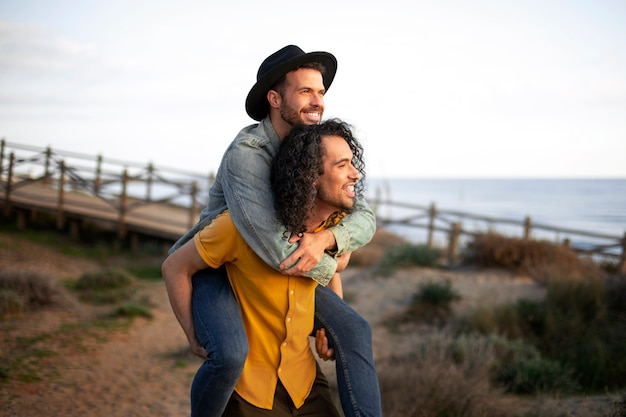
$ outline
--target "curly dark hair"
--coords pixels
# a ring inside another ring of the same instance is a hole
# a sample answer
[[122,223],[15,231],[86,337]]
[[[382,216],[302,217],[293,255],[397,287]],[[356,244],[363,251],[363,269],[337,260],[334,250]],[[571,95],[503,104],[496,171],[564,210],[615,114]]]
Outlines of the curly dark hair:
[[302,125],[294,127],[291,131],[283,140],[277,155],[273,161],[271,169],[271,184],[278,218],[290,233],[300,234],[306,231],[306,221],[314,205],[317,192],[314,184],[324,172],[324,149],[322,145],[322,136],[339,136],[345,139],[353,153],[352,165],[357,169],[361,177],[356,183],[355,188],[356,197],[362,197],[364,193],[365,165],[363,155],[363,148],[354,136],[350,125],[338,119],[331,119],[316,125]]

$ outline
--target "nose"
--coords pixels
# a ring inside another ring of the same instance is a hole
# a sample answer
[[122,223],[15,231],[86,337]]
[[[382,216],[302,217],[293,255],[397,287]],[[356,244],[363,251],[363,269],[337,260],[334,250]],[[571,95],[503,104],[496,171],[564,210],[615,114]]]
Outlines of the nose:
[[361,178],[361,175],[359,171],[352,165],[351,166],[352,170],[351,168],[350,177],[352,179],[357,180]]
[[313,106],[315,106],[323,109],[324,107],[324,95],[322,94],[313,94],[311,99],[311,103],[309,103]]

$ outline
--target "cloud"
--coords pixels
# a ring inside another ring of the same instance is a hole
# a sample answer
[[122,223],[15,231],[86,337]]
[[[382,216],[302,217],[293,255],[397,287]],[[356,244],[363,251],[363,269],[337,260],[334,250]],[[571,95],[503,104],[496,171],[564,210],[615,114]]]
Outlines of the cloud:
[[5,76],[15,76],[19,75],[23,77],[44,76],[50,76],[55,75],[61,78],[65,78],[76,75],[76,70],[86,66],[97,67],[96,63],[99,64],[95,46],[88,43],[81,43],[62,36],[54,35],[43,29],[35,26],[11,24],[4,22],[0,22],[0,72]]

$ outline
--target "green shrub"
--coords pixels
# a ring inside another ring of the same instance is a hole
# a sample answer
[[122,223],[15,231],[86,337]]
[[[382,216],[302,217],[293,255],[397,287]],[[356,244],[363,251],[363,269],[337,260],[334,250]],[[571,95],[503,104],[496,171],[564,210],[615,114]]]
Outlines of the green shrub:
[[538,346],[549,357],[557,359],[574,367],[582,385],[587,388],[596,391],[603,390],[607,387],[611,388],[624,387],[626,383],[626,344],[623,339],[626,332],[626,321],[620,307],[621,303],[614,304],[612,291],[614,287],[605,285],[604,280],[590,279],[585,281],[560,281],[551,283],[548,287],[546,307],[545,330],[539,335]]
[[434,306],[449,307],[450,303],[461,298],[459,295],[452,287],[450,280],[440,281],[428,280],[430,281],[423,282],[418,285],[419,291],[416,295],[415,299],[419,302],[429,304]]
[[124,288],[129,286],[134,283],[135,277],[126,270],[117,268],[116,268],[86,273],[81,276],[73,287],[78,290],[92,290],[109,289]]
[[106,269],[100,271],[85,273],[73,284],[72,288],[78,291],[81,300],[99,304],[105,304],[121,302],[130,300],[136,291],[136,278],[130,273],[123,269]]
[[545,302],[522,299],[511,305],[477,309],[458,323],[459,331],[504,335],[510,338],[524,340],[536,347],[543,358],[510,362],[515,365],[509,369],[509,380],[513,375],[533,380],[535,385],[543,389],[560,386],[567,387],[569,383],[557,380],[549,383],[540,379],[534,369],[542,364],[556,373],[556,365],[548,365],[541,361],[550,361],[562,367],[561,371],[573,370],[568,376],[575,375],[577,383],[586,391],[599,392],[609,389],[620,389],[626,387],[626,344],[623,337],[626,333],[625,292],[626,285],[616,280],[607,281],[592,278],[585,280],[563,280],[549,281]]
[[571,393],[579,388],[573,376],[573,370],[565,368],[558,362],[541,357],[537,354],[536,356],[504,363],[494,370],[494,381],[499,385],[505,388],[505,392],[519,394],[540,394]]
[[155,265],[150,265],[146,266],[138,266],[130,267],[127,269],[129,273],[138,278],[144,279],[157,280],[162,279],[161,272],[161,266],[159,265],[153,266]]
[[512,339],[533,338],[537,334],[542,334],[545,323],[545,302],[522,298],[511,304],[507,304],[490,307],[480,307],[469,313],[465,317],[458,320],[457,324],[460,330],[470,332],[477,332],[484,335],[497,334],[505,336]]
[[384,276],[390,276],[397,268],[413,266],[418,266],[431,267],[436,266],[441,254],[441,250],[434,248],[430,248],[426,245],[418,244],[403,243],[396,245],[390,246],[385,252],[377,268],[377,274]]
[[131,303],[127,303],[120,306],[115,309],[114,316],[131,318],[136,317],[144,317],[149,319],[153,319],[153,315],[147,306]]
[[418,285],[418,291],[414,295],[411,302],[401,318],[401,321],[407,321],[418,320],[440,325],[444,324],[450,316],[452,311],[451,303],[461,298],[459,295],[452,287],[451,283],[446,280],[439,281],[429,280]]

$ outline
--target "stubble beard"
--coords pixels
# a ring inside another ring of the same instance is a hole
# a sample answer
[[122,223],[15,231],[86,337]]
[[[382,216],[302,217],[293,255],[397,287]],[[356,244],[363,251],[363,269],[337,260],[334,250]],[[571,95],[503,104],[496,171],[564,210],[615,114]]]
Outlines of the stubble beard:
[[292,128],[296,126],[303,125],[308,125],[308,124],[301,115],[300,111],[291,106],[287,103],[283,102],[280,108],[280,115],[281,119],[292,127]]

